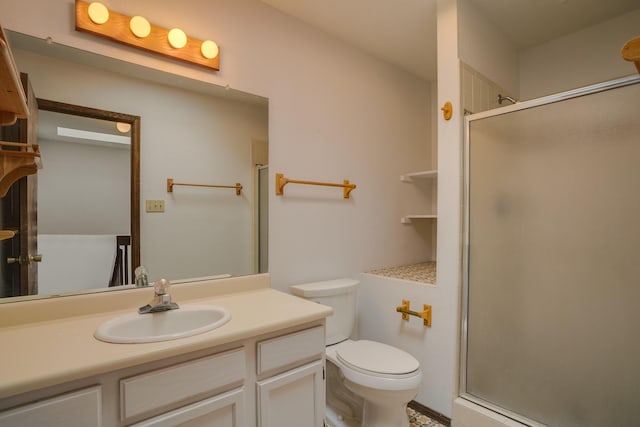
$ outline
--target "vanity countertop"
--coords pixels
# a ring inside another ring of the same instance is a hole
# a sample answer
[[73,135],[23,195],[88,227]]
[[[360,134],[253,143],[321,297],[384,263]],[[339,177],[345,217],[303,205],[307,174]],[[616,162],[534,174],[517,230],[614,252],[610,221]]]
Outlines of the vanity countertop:
[[[180,304],[213,304],[227,308],[232,314],[232,319],[220,328],[199,335],[168,341],[139,344],[115,344],[98,341],[93,335],[96,328],[103,322],[117,316],[135,311],[152,290],[148,289],[119,292],[118,300],[126,296],[130,301],[126,308],[119,307],[114,311],[101,311],[90,314],[68,313],[65,317],[43,318],[33,322],[0,325],[0,341],[4,344],[0,355],[0,398],[6,397],[70,381],[237,341],[322,319],[332,314],[330,308],[269,288],[267,275],[265,287],[263,281],[243,288],[241,278],[229,279],[232,285],[226,286],[222,280],[218,291],[198,292],[196,286],[181,292],[175,287],[174,300]],[[10,309],[0,306],[0,317],[11,314]],[[100,301],[100,294],[87,297],[95,301]],[[65,297],[64,303],[68,304],[74,297]],[[111,295],[104,295],[104,299],[115,298]],[[40,310],[47,302],[39,302]]]

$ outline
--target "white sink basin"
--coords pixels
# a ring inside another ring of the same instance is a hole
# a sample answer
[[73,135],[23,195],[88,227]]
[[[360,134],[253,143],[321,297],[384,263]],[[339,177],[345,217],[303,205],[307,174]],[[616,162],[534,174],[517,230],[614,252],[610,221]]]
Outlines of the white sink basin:
[[227,323],[231,318],[230,312],[224,308],[218,306],[198,305],[185,305],[177,309],[154,313],[140,314],[136,312],[116,317],[101,324],[94,333],[95,337],[102,341],[113,343],[144,343],[171,340],[195,335],[213,330]]

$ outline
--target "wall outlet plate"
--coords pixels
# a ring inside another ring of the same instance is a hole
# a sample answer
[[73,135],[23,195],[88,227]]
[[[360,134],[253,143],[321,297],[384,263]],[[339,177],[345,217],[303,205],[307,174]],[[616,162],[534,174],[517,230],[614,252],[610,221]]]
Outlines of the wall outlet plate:
[[165,211],[164,204],[164,200],[146,200],[146,212],[162,213]]

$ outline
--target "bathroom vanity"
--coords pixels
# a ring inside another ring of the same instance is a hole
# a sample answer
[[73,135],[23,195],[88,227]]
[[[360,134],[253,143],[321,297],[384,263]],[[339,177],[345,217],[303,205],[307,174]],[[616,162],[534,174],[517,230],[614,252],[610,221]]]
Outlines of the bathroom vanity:
[[99,341],[92,336],[95,329],[105,321],[136,309],[150,298],[152,290],[144,288],[123,292],[86,295],[27,302],[24,309],[33,312],[17,315],[15,304],[0,305],[0,336],[4,349],[0,356],[0,426],[177,426],[251,426],[274,427],[323,426],[325,391],[324,379],[325,319],[332,309],[269,288],[268,275],[253,276],[185,284],[173,287],[172,296],[178,304],[218,305],[229,310],[233,319],[213,331],[181,339],[140,344],[114,344]]

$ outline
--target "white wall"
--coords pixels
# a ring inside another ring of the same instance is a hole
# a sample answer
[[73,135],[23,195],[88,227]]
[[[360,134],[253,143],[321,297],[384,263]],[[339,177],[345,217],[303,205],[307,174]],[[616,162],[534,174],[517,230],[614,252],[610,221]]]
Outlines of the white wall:
[[68,142],[45,140],[38,138],[44,167],[38,171],[38,233],[51,234],[103,234],[128,235],[130,227],[129,209],[130,205],[130,150],[126,147],[109,147]]
[[[452,294],[455,294],[455,287],[437,286],[362,273],[359,277],[361,282],[358,291],[358,338],[383,342],[397,347],[413,355],[420,363],[424,375],[420,390],[415,400],[443,414],[450,415],[453,383],[452,376],[455,369],[455,341],[452,337],[451,314],[447,308],[451,305]],[[432,327],[425,327],[422,320],[412,316],[409,321],[402,320],[401,315],[394,309],[401,304],[403,299],[410,299],[412,311],[421,311],[424,303],[432,306]]]
[[640,9],[563,37],[522,50],[518,49],[470,0],[459,0],[460,59],[520,100],[527,100],[629,75],[636,72],[634,65],[622,59],[620,52],[624,43],[637,36],[640,25]]
[[[397,202],[400,174],[430,166],[430,105],[431,87],[427,82],[371,57],[271,8],[257,0],[190,0],[175,5],[153,0],[109,0],[110,8],[125,14],[143,14],[153,23],[166,27],[181,26],[194,37],[215,39],[221,47],[221,72],[214,73],[133,50],[73,30],[73,2],[69,0],[33,0],[26,2],[2,0],[3,26],[42,37],[52,36],[57,42],[96,51],[184,75],[269,97],[270,188],[275,173],[280,172],[292,178],[340,182],[347,178],[358,185],[351,200],[343,200],[339,190],[288,185],[283,198],[270,193],[270,270],[274,287],[286,290],[290,284],[311,280],[354,275],[374,267],[407,263],[429,257],[431,235],[400,224],[399,219],[403,214]],[[156,193],[145,186],[148,195]]]
[[569,35],[520,52],[520,94],[523,99],[530,99],[597,83],[637,73],[633,63],[623,60],[620,51],[627,41],[639,35],[640,31],[640,9]]
[[438,62],[437,103],[439,107],[450,101],[453,105],[454,114],[450,120],[445,120],[439,110],[437,115],[438,137],[438,212],[437,233],[438,237],[437,258],[437,290],[427,290],[420,304],[430,304],[432,300],[434,313],[438,312],[438,325],[426,345],[425,354],[434,362],[434,367],[429,367],[431,378],[425,378],[423,384],[427,384],[431,381],[441,387],[437,391],[430,385],[423,385],[431,394],[436,393],[426,403],[447,416],[451,416],[451,402],[457,391],[457,363],[460,273],[460,249],[461,205],[462,200],[461,185],[461,158],[462,118],[459,52],[457,48],[458,44],[458,9],[456,0],[438,0],[437,8],[438,18],[437,32],[438,46]]
[[502,87],[513,96],[519,97],[518,53],[515,45],[475,6],[471,0],[458,0],[458,15],[459,53],[460,60],[467,64],[477,71]]

